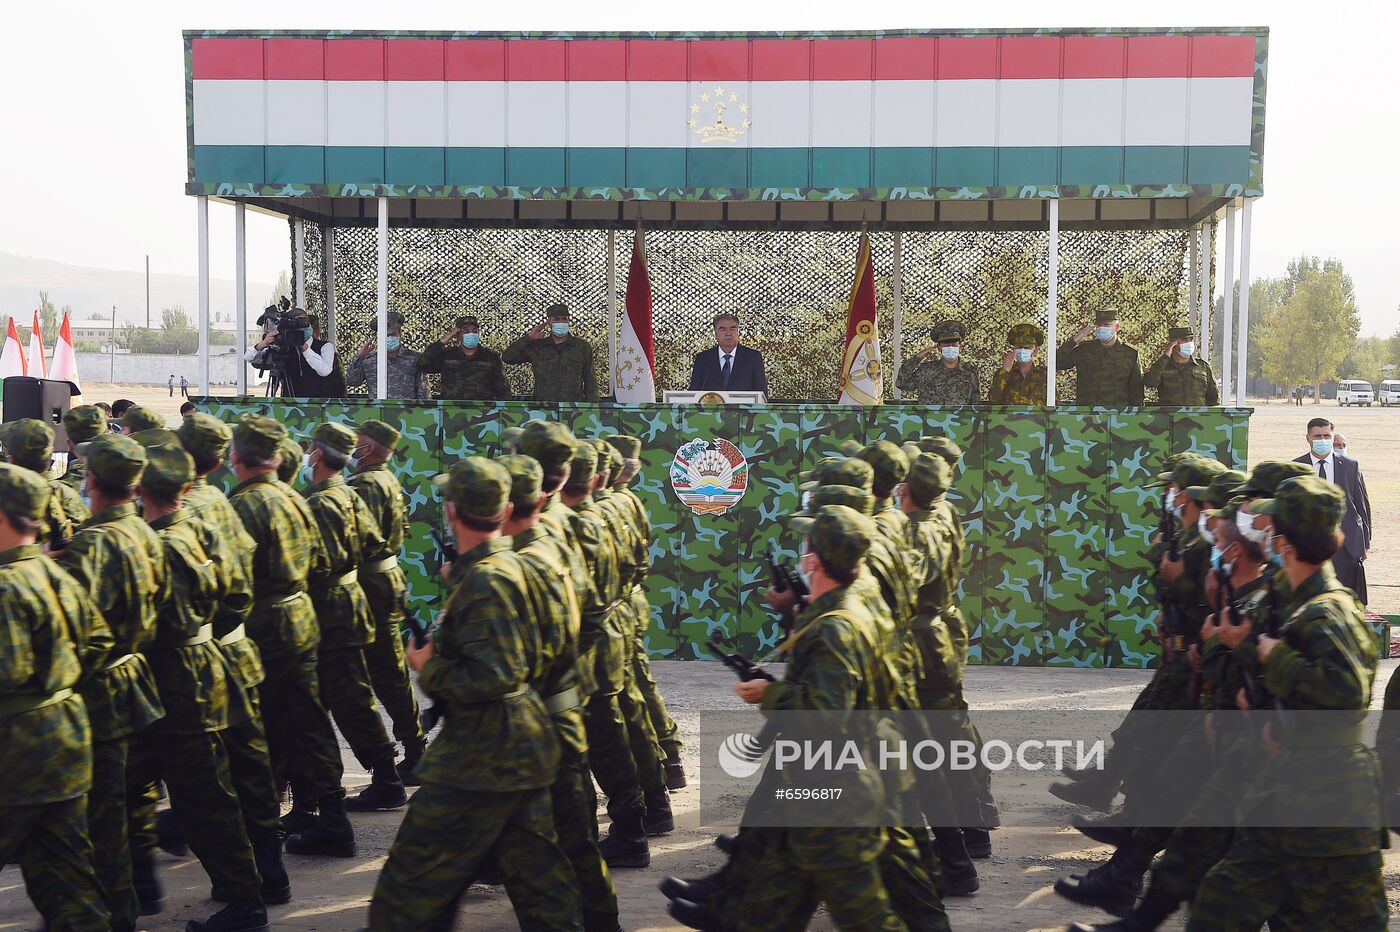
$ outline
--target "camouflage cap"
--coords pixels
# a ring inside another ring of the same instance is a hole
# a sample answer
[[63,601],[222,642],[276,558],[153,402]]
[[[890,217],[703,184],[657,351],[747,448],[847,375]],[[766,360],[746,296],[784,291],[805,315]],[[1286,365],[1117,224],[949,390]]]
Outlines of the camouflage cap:
[[[570,463],[571,467],[568,484],[574,487],[588,485],[598,473],[598,458],[596,452],[591,443],[580,441],[573,448]],[[545,465],[541,460],[541,466]]]
[[382,420],[370,419],[359,424],[357,428],[358,433],[378,443],[390,452],[394,450],[401,436],[398,430]]
[[1202,512],[1209,517],[1225,519],[1233,519],[1243,506],[1244,500],[1243,496],[1237,495],[1232,497],[1219,508],[1206,509]]
[[290,484],[295,478],[303,464],[305,453],[304,449],[292,436],[287,436],[278,444],[277,451],[281,459],[276,471],[279,481]]
[[613,467],[612,458],[617,453],[620,463],[620,454],[604,441],[600,439],[594,438],[584,441],[592,447],[597,456],[596,467],[597,472],[611,471]]
[[1179,340],[1189,340],[1194,333],[1190,327],[1179,326],[1169,327],[1168,334],[1168,340],[1172,341]]
[[353,452],[358,442],[357,433],[343,424],[332,422],[323,422],[316,427],[312,435],[314,440],[324,445],[332,450],[348,456]]
[[24,418],[0,424],[0,443],[8,457],[12,457],[18,465],[37,471],[46,471],[52,458],[54,434],[52,428],[40,419]]
[[195,469],[193,460],[187,452],[177,445],[159,445],[146,450],[147,464],[141,475],[140,485],[149,492],[165,498],[173,498],[182,492],[195,479]]
[[819,483],[826,469],[847,457],[841,456],[823,456],[813,467],[807,470],[798,471],[798,480],[803,486],[810,488]]
[[1229,501],[1246,480],[1245,473],[1227,469],[1212,476],[1208,485],[1195,485],[1186,487],[1185,492],[1192,499],[1199,502],[1210,502],[1219,505]]
[[1039,327],[1028,323],[1020,323],[1012,326],[1008,332],[1007,339],[1008,345],[1015,347],[1038,346],[1043,345],[1045,341],[1045,334]]
[[444,501],[451,502],[461,514],[492,519],[500,514],[511,497],[512,479],[505,467],[493,460],[482,456],[469,456],[455,464],[448,472],[434,477],[433,482],[441,491]]
[[513,504],[520,505],[536,502],[542,493],[543,469],[535,459],[521,454],[507,454],[495,460],[505,468],[511,478],[510,500]]
[[921,452],[911,461],[908,475],[905,481],[910,493],[914,498],[916,504],[925,505],[935,502],[951,488],[953,477],[952,467],[943,457],[930,453]]
[[857,568],[879,533],[871,519],[848,506],[837,504],[826,504],[817,509],[811,518],[792,519],[789,526],[804,535],[809,549],[830,569],[851,571]]
[[550,306],[547,310],[547,316],[552,319],[559,318],[568,318],[570,315],[570,311],[567,305],[562,303],[557,303]]
[[956,467],[965,453],[960,446],[948,437],[939,435],[925,435],[916,442],[920,451],[935,454],[946,460],[950,466]]
[[604,439],[619,451],[624,459],[639,459],[642,451],[642,441],[636,437],[624,435],[609,435]]
[[233,433],[228,424],[212,415],[202,412],[195,412],[184,419],[175,432],[182,446],[193,455],[221,458],[225,456]]
[[849,457],[830,464],[823,472],[820,478],[820,486],[835,485],[852,487],[868,493],[873,490],[874,470],[871,464],[861,458]]
[[935,342],[958,340],[963,340],[966,335],[966,328],[959,322],[951,320],[943,320],[936,322],[932,330],[931,337]]
[[870,464],[873,471],[873,488],[891,489],[906,478],[909,468],[909,458],[899,446],[887,440],[879,440],[863,448],[856,455],[862,460]]
[[789,528],[803,534],[822,505],[844,505],[865,515],[873,514],[875,500],[872,494],[859,488],[843,485],[824,485],[813,492],[805,507],[787,518],[785,522]]
[[[581,445],[568,428],[557,422],[533,418],[519,429],[520,433],[515,443],[515,452],[531,457],[540,463],[546,474],[559,475],[574,457],[577,447]],[[590,477],[596,470],[596,463],[594,469],[589,471]]]
[[165,419],[151,409],[146,407],[137,405],[128,409],[122,418],[122,427],[131,433],[135,433],[142,430],[166,426]]
[[[391,311],[387,313],[388,332],[393,332],[401,330],[404,323],[404,316],[399,312],[395,311]],[[370,318],[370,328],[371,332],[377,332],[378,319],[377,315]]]
[[147,461],[147,450],[129,436],[118,435],[109,433],[101,436],[88,443],[84,454],[89,473],[105,485],[116,487],[132,487],[137,484]]
[[1240,490],[1240,494],[1247,496],[1261,496],[1265,497],[1273,495],[1281,483],[1291,478],[1314,474],[1307,464],[1288,461],[1265,461],[1256,465],[1245,484]]
[[1187,451],[1169,454],[1163,458],[1161,471],[1157,473],[1155,481],[1146,484],[1150,487],[1155,486],[1164,486],[1176,480],[1176,468],[1185,461],[1199,461],[1207,459],[1199,454]]
[[1308,474],[1284,480],[1279,486],[1273,497],[1252,503],[1249,508],[1250,513],[1271,515],[1276,529],[1323,535],[1334,534],[1339,527],[1345,510],[1344,494],[1339,487],[1315,475]]
[[88,404],[72,408],[63,415],[63,425],[69,441],[75,445],[90,440],[99,435],[108,431],[108,420],[104,411],[95,405]]
[[1116,309],[1109,309],[1097,310],[1095,313],[1095,321],[1097,325],[1109,325],[1119,321],[1120,316],[1119,311]]
[[454,319],[454,327],[459,328],[463,328],[467,326],[480,326],[478,318],[473,315],[460,315]]
[[37,473],[22,466],[0,463],[0,496],[6,503],[6,511],[16,517],[36,521],[42,520],[47,511],[51,490],[48,482]]
[[130,437],[147,450],[158,447],[172,447],[183,449],[177,434],[166,428],[150,428],[130,435]]
[[233,443],[240,449],[245,449],[260,458],[269,459],[275,455],[281,442],[288,437],[287,427],[268,416],[245,412],[234,427],[232,433]]
[[1209,486],[1215,476],[1227,471],[1227,467],[1215,460],[1200,456],[1182,458],[1174,467],[1172,479],[1180,488],[1185,489],[1194,486]]

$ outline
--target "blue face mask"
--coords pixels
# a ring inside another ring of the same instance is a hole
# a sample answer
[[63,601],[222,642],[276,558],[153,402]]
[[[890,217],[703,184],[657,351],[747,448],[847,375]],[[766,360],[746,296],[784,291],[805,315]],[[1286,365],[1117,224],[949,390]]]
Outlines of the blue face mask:
[[1192,341],[1179,344],[1178,351],[1183,357],[1189,358],[1193,356],[1195,351],[1195,345]]
[[1015,362],[1022,364],[1030,363],[1033,356],[1033,350],[1026,348],[1019,348],[1015,350]]
[[1223,552],[1217,548],[1211,547],[1210,563],[1212,571],[1220,571],[1223,566]]
[[464,348],[471,349],[475,348],[479,345],[480,341],[479,333],[464,333],[461,338],[462,344]]
[[1324,458],[1333,452],[1333,442],[1331,438],[1319,438],[1311,441],[1311,449],[1314,454],[1320,458]]
[[570,331],[570,325],[566,322],[556,322],[551,324],[551,331],[554,336],[559,337],[567,336]]
[[1285,568],[1285,560],[1282,554],[1275,549],[1272,542],[1276,535],[1271,535],[1265,539],[1265,544],[1269,559],[1274,566],[1281,570]]
[[90,512],[93,510],[93,505],[91,496],[88,491],[86,485],[80,490],[80,498],[85,508]]
[[1114,338],[1114,333],[1113,328],[1109,326],[1101,326],[1095,328],[1094,334],[1096,339],[1102,342],[1106,342]]
[[394,336],[389,336],[386,340],[386,347],[387,351],[392,352],[398,351],[401,345],[400,337]]
[[302,483],[308,486],[314,484],[314,473],[312,465],[310,463],[310,454],[306,454],[303,459],[303,463],[300,470],[300,479]]
[[945,346],[940,348],[940,354],[942,358],[947,361],[957,361],[960,357],[960,348],[956,346]]

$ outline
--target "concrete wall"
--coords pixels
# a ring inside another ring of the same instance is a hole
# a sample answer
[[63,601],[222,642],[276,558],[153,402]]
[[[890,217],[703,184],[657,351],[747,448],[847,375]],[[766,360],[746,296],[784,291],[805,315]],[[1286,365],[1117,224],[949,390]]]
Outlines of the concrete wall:
[[[150,384],[165,385],[171,374],[175,374],[177,385],[181,374],[188,378],[192,387],[196,386],[198,377],[198,355],[144,354],[109,354],[78,352],[77,359],[79,376],[85,382],[114,382],[128,384]],[[217,355],[210,356],[210,378],[213,385],[230,385],[236,382],[238,364],[236,355],[227,348],[219,347]]]

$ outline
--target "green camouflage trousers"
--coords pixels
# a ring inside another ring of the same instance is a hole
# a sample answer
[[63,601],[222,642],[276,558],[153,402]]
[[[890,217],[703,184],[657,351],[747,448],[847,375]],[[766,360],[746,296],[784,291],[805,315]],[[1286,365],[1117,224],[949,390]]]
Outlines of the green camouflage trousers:
[[598,691],[590,698],[585,709],[585,724],[589,751],[588,756],[589,767],[606,797],[608,817],[615,822],[644,810],[644,797],[637,764],[630,745],[628,728],[622,713],[618,695]]
[[374,693],[390,718],[394,738],[407,748],[420,746],[424,738],[420,722],[420,710],[405,657],[402,630],[403,617],[388,574],[383,573],[363,578],[361,582],[375,620],[375,639],[362,649]]
[[949,932],[950,924],[940,895],[941,878],[938,874],[938,862],[926,829],[920,827],[911,830],[899,828],[887,829],[888,841],[878,862],[880,878],[888,893],[893,910],[912,932]]
[[610,871],[597,848],[598,836],[596,815],[597,801],[593,783],[586,760],[565,750],[560,762],[558,775],[550,791],[554,826],[560,847],[571,865],[584,905],[583,917],[585,932],[615,932],[618,924],[617,898]]
[[233,787],[222,732],[194,734],[170,734],[147,730],[132,737],[127,770],[133,859],[149,860],[154,847],[155,806],[150,803],[156,782],[164,779],[180,830],[216,888],[228,900],[258,900],[261,880],[255,865],[238,798]]
[[258,844],[281,835],[280,802],[261,712],[259,688],[244,688],[254,714],[246,721],[231,725],[222,733],[225,750],[228,756],[231,782],[242,810],[246,833],[251,843]]
[[1328,857],[1299,857],[1280,850],[1269,830],[1243,829],[1237,832],[1228,853],[1206,874],[1192,904],[1187,932],[1255,932],[1267,921],[1272,932],[1316,932],[1320,930],[1346,930],[1350,932],[1380,932],[1388,927],[1388,906],[1382,875],[1382,856],[1380,852]]
[[634,589],[632,598],[633,616],[633,650],[631,659],[633,679],[646,705],[649,720],[660,747],[663,760],[679,760],[682,744],[677,725],[670,715],[659,689],[653,677],[646,648],[644,643],[650,620],[650,605],[644,589],[639,586]]
[[386,759],[392,761],[395,756],[395,749],[376,707],[369,674],[361,648],[348,647],[320,651],[317,666],[318,680],[323,701],[360,764],[368,770]]
[[369,927],[377,932],[422,932],[431,928],[461,894],[489,854],[501,871],[522,932],[582,930],[579,891],[569,864],[555,837],[549,788],[500,793],[427,784],[415,793],[378,879],[369,909]]
[[137,921],[139,906],[133,883],[131,858],[128,837],[127,787],[128,737],[93,742],[93,785],[88,797],[87,816],[89,833],[93,848],[93,864],[98,882],[102,890],[113,929],[128,929]]
[[263,658],[266,679],[260,687],[271,760],[275,775],[292,781],[296,791],[306,799],[317,800],[337,793],[344,794],[341,783],[343,767],[338,744],[329,716],[321,701],[317,673],[317,652],[313,649],[302,654]]
[[89,839],[87,820],[87,797],[83,795],[67,800],[39,805],[16,807],[0,807],[0,865],[19,861],[27,894],[52,932],[107,932],[111,927],[102,893],[94,873],[93,848]]
[[969,715],[960,706],[962,702],[960,690],[947,688],[927,689],[920,687],[917,691],[920,708],[936,714],[927,717],[932,738],[946,746],[949,741],[969,741],[977,750],[975,768],[950,770],[945,780],[956,801],[956,811],[963,817],[956,821],[964,827],[994,827],[1000,825],[1000,818],[992,795],[990,770],[982,763],[982,740]]

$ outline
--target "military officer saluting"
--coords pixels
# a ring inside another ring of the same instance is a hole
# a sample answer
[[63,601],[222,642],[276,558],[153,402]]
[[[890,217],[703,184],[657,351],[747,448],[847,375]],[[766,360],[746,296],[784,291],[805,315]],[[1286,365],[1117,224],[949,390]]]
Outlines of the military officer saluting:
[[1192,330],[1188,327],[1172,327],[1169,331],[1168,340],[1161,357],[1143,374],[1143,387],[1158,390],[1158,404],[1176,406],[1213,406],[1219,404],[1219,392],[1213,371],[1209,364],[1197,355]]
[[1047,400],[1047,373],[1044,365],[1035,362],[1035,354],[1044,342],[1044,332],[1030,323],[1021,323],[1010,327],[1007,338],[1010,349],[1003,358],[1001,368],[995,373],[988,395],[988,402],[995,404],[1045,405]]
[[902,392],[916,392],[920,403],[943,405],[968,405],[982,402],[977,370],[972,365],[964,365],[960,357],[961,345],[966,329],[957,321],[945,320],[937,323],[931,334],[935,345],[919,352],[900,369],[896,385]]
[[1083,406],[1134,406],[1142,403],[1142,379],[1140,374],[1137,350],[1120,341],[1118,311],[1112,309],[1095,312],[1095,327],[1086,326],[1059,347],[1055,367],[1060,371],[1071,369],[1076,371],[1076,404]]

